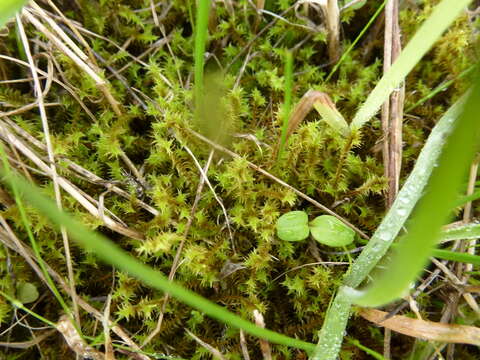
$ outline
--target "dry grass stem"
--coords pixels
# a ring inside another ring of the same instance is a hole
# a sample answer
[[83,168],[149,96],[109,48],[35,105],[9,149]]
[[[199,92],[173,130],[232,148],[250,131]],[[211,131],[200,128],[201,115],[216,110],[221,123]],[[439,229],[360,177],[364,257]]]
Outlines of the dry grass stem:
[[[74,175],[94,184],[98,184],[106,187],[106,189],[115,193],[133,202],[155,216],[159,215],[159,211],[151,206],[140,200],[133,197],[126,191],[118,187],[110,181],[105,180],[93,173],[65,157],[59,157],[60,160],[66,164],[69,170],[74,172]],[[39,149],[43,151],[47,151],[45,145],[15,123],[6,117],[4,123],[0,120],[0,125],[6,126],[6,124],[19,135]],[[95,200],[86,194],[85,195],[91,202],[97,202]],[[115,215],[108,210],[107,211],[111,216],[115,217]],[[0,113],[0,117],[4,117],[2,113]],[[121,220],[117,218],[117,221],[121,222]]]
[[[471,166],[470,171],[469,178],[466,196],[470,195],[474,193],[480,159],[480,156],[477,156]],[[463,220],[464,224],[468,224],[471,220],[472,216],[472,201],[470,201],[465,204],[463,216]],[[468,253],[475,256],[476,245],[477,241],[476,239],[472,239],[465,242],[464,247],[466,247]],[[473,271],[473,264],[465,264],[465,272],[468,273]],[[464,275],[461,280],[466,284],[468,280],[468,275]]]
[[[385,171],[385,176],[388,180],[388,188],[386,201],[388,208],[392,205],[399,190],[399,186],[402,157],[402,129],[404,98],[405,88],[403,83],[400,88],[396,89],[391,95],[388,101],[385,102],[382,108],[382,127],[384,136],[383,143],[383,155]],[[400,54],[401,50],[400,31],[398,18],[399,12],[398,5],[398,0],[388,0],[385,7],[385,31],[384,56],[383,73],[387,72]]]
[[[456,276],[449,268],[439,261],[432,257],[431,260],[447,277],[454,285],[458,285],[461,289],[465,283]],[[480,319],[480,308],[472,294],[467,292],[463,292],[462,295],[467,303],[470,307],[477,315]]]
[[[53,76],[52,80],[59,85],[65,89],[79,104],[88,116],[95,122],[97,122],[96,118],[94,115],[83,102],[80,98],[75,92],[73,88],[67,85],[58,79]],[[21,60],[4,55],[0,54],[0,59],[3,59],[14,62],[18,64],[26,67],[30,67],[29,64]],[[36,68],[37,73],[44,76],[48,76],[48,74],[40,69]]]
[[186,328],[184,328],[185,332],[191,337],[199,344],[210,352],[213,357],[222,360],[226,360],[226,359],[219,350],[208,344],[199,338]]
[[246,341],[245,335],[243,331],[243,330],[240,329],[240,344],[243,357],[244,360],[250,360],[250,358]]
[[449,343],[459,343],[476,345],[480,345],[480,329],[476,327],[463,325],[441,323],[423,320],[409,318],[405,316],[396,315],[384,321],[385,317],[388,313],[374,309],[367,309],[365,308],[360,310],[359,315],[368,320],[376,324],[390,329],[396,332],[409,336],[430,341],[444,342]]
[[[9,130],[7,127],[0,123],[0,136],[5,142],[10,143],[16,147],[22,154],[28,158],[50,177],[52,177],[52,169],[32,150],[13,134]],[[98,207],[96,206],[77,190],[73,184],[64,178],[59,176],[58,179],[58,185],[74,198],[91,214],[100,219],[100,213]],[[129,237],[140,240],[144,238],[142,234],[134,230],[124,226],[116,222],[108,216],[104,216],[104,225],[112,230]]]
[[386,360],[390,360],[391,358],[391,330],[387,328],[384,328],[384,339],[383,356]]
[[[35,259],[32,249],[17,238],[4,218],[0,215],[0,223],[3,227],[0,231],[0,241],[6,246],[21,255],[34,271],[43,283],[48,287],[50,287]],[[130,347],[135,352],[141,352],[140,347],[133,341],[122,327],[109,320],[108,325],[112,331]],[[76,301],[80,307],[100,321],[104,321],[104,314],[96,309],[87,302],[77,295]],[[45,264],[47,270],[50,275],[62,288],[68,295],[70,291],[70,288],[60,275],[47,264]],[[138,353],[137,356],[143,360],[152,360],[148,356]]]
[[35,338],[29,341],[21,342],[0,342],[0,347],[12,348],[19,349],[26,349],[35,346],[55,333],[56,333],[56,330],[52,329],[44,332],[42,334],[35,336]]
[[[262,354],[264,360],[272,360],[272,356],[271,349],[270,345],[268,341],[260,338],[259,341]],[[256,325],[260,327],[265,328],[265,325],[263,316],[259,311],[255,309],[253,312],[254,320]]]
[[[49,85],[52,81],[47,81],[47,86],[44,93],[42,90],[26,34],[20,17],[17,14],[17,25],[26,55],[31,68],[32,76],[34,80],[34,84],[43,130],[47,151],[48,159],[50,164],[51,175],[54,189],[56,205],[59,210],[63,209],[62,205],[60,187],[59,188],[57,169],[56,171],[54,152],[50,136],[49,126],[46,111],[44,105],[44,96],[48,91]],[[69,241],[67,232],[65,227],[61,226],[60,230],[62,237],[67,268],[69,283],[71,290],[71,294],[74,318],[80,328],[80,318],[78,306],[75,300],[76,298],[76,289]],[[47,77],[51,80],[51,74]],[[51,62],[49,62],[49,69],[51,66]],[[47,73],[52,74],[52,70]]]
[[70,348],[74,353],[82,358],[89,358],[95,360],[105,360],[105,355],[97,351],[86,343],[71,323],[70,319],[64,314],[59,320],[56,325],[56,329],[62,334],[65,340]]
[[327,0],[327,5],[322,7],[325,15],[328,33],[327,37],[328,49],[329,60],[331,64],[335,64],[338,60],[340,56],[340,13],[337,0]]
[[[110,104],[117,116],[122,116],[122,112],[120,109],[119,104],[113,96],[108,88],[107,82],[100,77],[95,70],[90,67],[85,61],[84,59],[88,60],[88,57],[76,46],[73,50],[65,44],[25,8],[22,10],[22,15],[50,40],[57,48],[67,56],[88,75],[93,79]],[[69,37],[57,25],[54,29],[59,31],[58,33],[62,38]],[[76,54],[80,50],[81,55]],[[69,44],[74,42],[70,40]]]
[[104,311],[104,316],[102,320],[103,329],[104,335],[105,357],[104,360],[115,360],[115,358],[111,339],[110,334],[110,327],[109,325],[111,300],[111,295],[110,293],[107,297],[106,303]]

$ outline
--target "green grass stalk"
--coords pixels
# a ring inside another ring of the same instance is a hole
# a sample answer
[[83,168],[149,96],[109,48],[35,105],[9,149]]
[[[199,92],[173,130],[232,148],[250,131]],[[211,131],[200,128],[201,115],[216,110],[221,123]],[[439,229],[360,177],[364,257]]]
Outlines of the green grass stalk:
[[291,51],[286,50],[285,58],[284,79],[284,102],[283,111],[282,115],[283,119],[281,138],[279,149],[277,157],[277,161],[280,160],[286,143],[286,139],[288,127],[292,104],[293,80],[293,56]]
[[378,8],[374,14],[353,42],[348,48],[342,55],[340,59],[335,65],[325,80],[325,82],[328,82],[332,76],[338,69],[345,59],[365,33],[381,12],[385,6],[386,2],[386,0],[378,7]]
[[[49,287],[57,300],[65,312],[70,318],[75,327],[76,325],[73,318],[71,309],[67,305],[56,286],[49,274],[44,261],[41,255],[39,247],[31,229],[32,227],[28,219],[21,195],[21,190],[16,182],[10,183],[19,212],[20,216],[33,250],[36,259],[47,282]],[[2,143],[0,143],[0,155],[3,166],[2,173],[7,177],[13,176],[13,174]]]
[[476,76],[477,81],[473,88],[462,114],[456,122],[452,132],[447,139],[438,162],[438,166],[433,171],[426,191],[416,208],[415,216],[411,220],[408,232],[399,244],[386,270],[378,278],[373,280],[373,284],[365,290],[352,290],[351,294],[355,303],[362,306],[378,306],[386,304],[401,296],[422,270],[431,254],[440,234],[441,228],[447,221],[458,197],[458,193],[469,167],[473,160],[477,150],[480,138],[480,134],[477,124],[477,115],[480,110],[480,105],[477,101],[480,97],[480,77]]
[[26,312],[32,316],[36,318],[42,322],[54,328],[56,328],[56,326],[53,322],[34,312],[27,308],[19,301],[11,297],[7,294],[0,290],[0,295],[2,296],[10,302],[13,306],[22,310]]

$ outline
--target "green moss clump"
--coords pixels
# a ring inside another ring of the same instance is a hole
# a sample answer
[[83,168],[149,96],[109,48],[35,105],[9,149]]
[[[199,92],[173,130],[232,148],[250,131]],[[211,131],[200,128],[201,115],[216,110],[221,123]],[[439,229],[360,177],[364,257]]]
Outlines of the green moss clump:
[[[284,80],[282,56],[285,48],[294,49],[294,104],[310,88],[328,93],[348,122],[381,76],[382,42],[360,44],[345,59],[335,75],[325,83],[330,70],[321,13],[313,7],[287,11],[279,21],[266,12],[259,16],[248,0],[214,2],[206,58],[207,72],[221,74],[211,85],[220,89],[210,105],[212,114],[199,126],[194,122],[193,91],[193,44],[195,1],[160,2],[156,9],[163,28],[154,25],[149,0],[79,0],[57,4],[68,17],[100,36],[85,35],[115,99],[122,104],[123,115],[117,116],[95,83],[57,50],[51,53],[57,65],[54,75],[77,94],[76,100],[62,87],[54,83],[45,101],[58,104],[47,109],[56,156],[70,160],[130,193],[131,200],[109,191],[105,196],[105,206],[127,225],[145,235],[143,241],[127,238],[102,226],[102,221],[87,213],[71,196],[63,194],[63,206],[89,227],[102,232],[143,261],[168,275],[180,243],[185,242],[175,280],[250,320],[255,308],[264,315],[267,328],[314,343],[330,300],[346,268],[313,264],[321,261],[348,261],[347,256],[312,242],[289,243],[277,240],[275,224],[279,216],[291,210],[305,210],[311,218],[324,214],[293,191],[270,180],[249,166],[249,160],[331,209],[367,233],[372,233],[383,217],[386,183],[379,145],[383,136],[378,118],[347,138],[338,134],[311,112],[291,137],[279,162],[272,155],[280,135]],[[72,245],[72,253],[79,294],[101,310],[104,297],[112,293],[111,316],[128,330],[139,344],[155,329],[165,295],[150,289],[128,275],[102,266],[94,256]],[[143,350],[195,359],[208,357],[207,352],[184,332],[186,327],[231,359],[240,359],[239,333],[170,298],[160,334]],[[472,41],[473,29],[463,14],[406,79],[405,108],[413,105],[442,83],[465,71],[475,59]],[[405,115],[404,133],[403,176],[410,170],[432,125],[469,85],[463,78]],[[13,294],[15,281],[34,282],[44,295],[34,310],[54,321],[61,316],[61,308],[19,255],[0,248],[0,290]],[[228,232],[222,210],[209,188],[205,185],[191,223],[187,225],[201,179],[198,170],[184,146],[188,146],[203,167],[212,149],[189,132],[191,128],[211,135],[240,156],[235,159],[215,150],[207,176],[227,211],[233,235]],[[46,262],[62,275],[67,275],[61,236],[33,208],[27,212]],[[381,2],[376,0],[342,15],[342,43],[345,48],[352,42]],[[419,4],[408,2],[399,14],[405,44],[438,1],[424,1]],[[1,111],[35,102],[28,82],[0,86]],[[63,159],[57,171],[94,200],[106,191],[105,184],[74,175]],[[29,111],[13,117],[13,121],[38,139],[44,138],[38,111]],[[143,198],[125,175],[124,153],[138,168],[142,167],[147,185]],[[379,352],[382,346],[381,339],[364,325],[354,323],[348,331]],[[16,205],[2,208],[2,214],[23,242],[27,242]],[[25,68],[0,59],[1,79],[30,76]],[[48,342],[41,350],[57,359],[72,357],[60,340]],[[306,355],[299,351],[272,344],[273,359],[301,359]],[[102,343],[101,331],[88,314],[82,312],[82,331]],[[0,48],[13,56],[20,57],[13,27]],[[266,2],[265,9],[278,14],[292,6],[294,1]],[[0,298],[0,323],[7,324],[11,319],[13,308]],[[53,189],[46,177],[32,173],[34,179],[53,198]],[[246,337],[252,358],[261,358],[256,338]],[[346,344],[342,358],[362,359],[361,354]],[[159,211],[156,216],[140,207],[136,199],[142,200]],[[35,348],[15,352],[26,359],[38,356]],[[12,332],[12,340],[24,341],[24,331]],[[227,264],[240,265],[225,277]],[[37,35],[30,25],[27,30],[32,39]],[[358,237],[351,249],[364,243]],[[47,66],[40,57],[39,67]],[[121,81],[108,67],[115,69]]]

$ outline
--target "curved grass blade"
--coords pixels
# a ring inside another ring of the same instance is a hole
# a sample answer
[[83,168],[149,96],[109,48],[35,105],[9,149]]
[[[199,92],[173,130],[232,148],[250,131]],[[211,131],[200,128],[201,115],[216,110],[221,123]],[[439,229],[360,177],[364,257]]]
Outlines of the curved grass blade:
[[351,124],[351,129],[359,129],[376,114],[381,105],[385,102],[392,92],[405,78],[408,74],[435,42],[454,20],[457,16],[472,0],[444,0],[437,5],[428,19],[423,24],[403,50],[400,55],[390,69],[381,79],[369,95],[367,99],[356,114]]
[[417,206],[417,210],[412,220],[408,233],[398,246],[386,271],[378,278],[373,280],[373,285],[365,290],[358,290],[351,288],[345,288],[346,293],[350,295],[352,302],[362,306],[378,306],[386,304],[399,297],[408,289],[409,285],[421,271],[426,263],[440,235],[441,227],[446,222],[454,207],[460,187],[465,179],[465,175],[470,164],[473,160],[480,141],[480,131],[477,124],[477,115],[480,111],[480,79],[477,72],[475,84],[463,111],[446,143],[439,160],[439,165],[433,172],[425,194]]
[[[443,115],[431,132],[416,162],[413,170],[398,195],[390,210],[386,215],[365,248],[349,269],[344,280],[344,285],[351,287],[356,287],[360,285],[377,263],[385,254],[405,223],[418,200],[424,191],[427,181],[438,159],[445,138],[451,132],[453,125],[458,117],[467,96],[463,96]],[[326,312],[326,316],[312,360],[336,360],[339,352],[350,313],[351,304],[340,289],[333,301],[331,308],[336,310]]]
[[243,330],[251,334],[272,342],[305,350],[310,352],[315,348],[314,344],[291,338],[273,331],[258,327],[252,323],[230,312],[224,308],[187,289],[173,282],[168,281],[166,276],[144,264],[130,255],[105,237],[87,229],[64,212],[59,210],[52,201],[42,195],[38,189],[19,177],[11,175],[3,178],[10,185],[14,182],[23,195],[28,194],[28,202],[51,220],[56,226],[65,226],[72,237],[82,246],[96,255],[101,259],[121,270],[125,271],[141,280],[147,285],[165,292],[185,303],[224,323]]

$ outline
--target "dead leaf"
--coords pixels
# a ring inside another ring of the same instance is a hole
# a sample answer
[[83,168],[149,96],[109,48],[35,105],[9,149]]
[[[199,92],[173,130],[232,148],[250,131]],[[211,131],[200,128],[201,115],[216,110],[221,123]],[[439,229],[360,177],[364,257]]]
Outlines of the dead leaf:
[[364,308],[359,313],[360,316],[374,323],[402,334],[417,338],[426,340],[450,343],[459,343],[476,345],[480,345],[480,329],[476,327],[456,324],[448,324],[409,318],[405,316],[397,315],[384,320],[389,313],[373,309],[368,309]]

